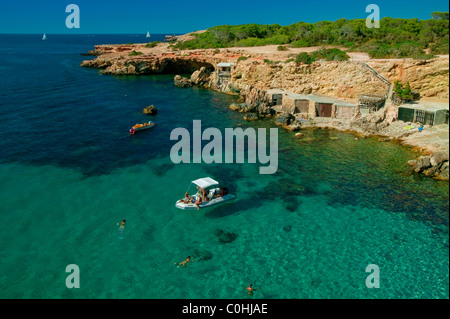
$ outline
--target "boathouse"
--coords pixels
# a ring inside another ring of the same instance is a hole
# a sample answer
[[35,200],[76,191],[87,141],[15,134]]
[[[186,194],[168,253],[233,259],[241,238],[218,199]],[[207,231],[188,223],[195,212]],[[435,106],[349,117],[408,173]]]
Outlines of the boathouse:
[[266,91],[267,101],[270,106],[273,106],[282,105],[283,101],[283,95],[287,93],[287,92],[281,89],[270,89]]
[[333,117],[334,103],[339,101],[338,99],[330,97],[320,95],[316,94],[309,94],[308,96],[309,100],[313,101],[314,104],[315,116],[320,117]]
[[232,67],[235,65],[232,63],[221,62],[217,64],[217,66],[218,84],[220,85],[222,84],[227,85],[231,78],[231,73]]
[[449,105],[434,105],[412,104],[403,104],[398,107],[398,119],[405,122],[420,123],[424,125],[430,125],[449,124]]
[[288,92],[283,95],[283,109],[292,114],[298,114],[314,116],[314,105],[310,100],[309,96],[295,93]]
[[344,119],[347,118],[347,119],[352,118],[356,115],[356,104],[344,101],[338,101],[333,104],[332,117]]
[[361,115],[366,115],[370,113],[373,113],[379,110],[384,105],[386,98],[386,96],[381,94],[360,94],[358,97],[358,104],[360,111]]

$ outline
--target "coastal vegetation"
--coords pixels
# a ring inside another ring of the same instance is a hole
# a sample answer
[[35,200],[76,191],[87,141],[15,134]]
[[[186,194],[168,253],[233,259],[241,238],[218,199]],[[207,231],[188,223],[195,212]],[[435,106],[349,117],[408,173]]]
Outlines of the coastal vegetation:
[[333,22],[329,21],[321,21],[314,23],[299,22],[286,26],[276,24],[268,25],[253,24],[237,25],[223,25],[210,28],[205,32],[192,34],[194,38],[190,40],[173,43],[173,49],[193,49],[239,47],[274,45],[289,47],[334,46],[342,47],[349,51],[359,51],[366,52],[373,58],[399,58],[410,57],[420,59],[429,58],[436,54],[449,54],[449,23],[448,12],[433,12],[429,20],[420,20],[416,18],[406,19],[385,17],[380,20],[380,28],[366,28],[365,19],[355,19],[349,20],[342,18]]
[[400,104],[405,102],[409,102],[415,100],[417,97],[417,92],[415,92],[411,89],[409,81],[407,81],[404,85],[401,81],[397,80],[394,83],[393,94],[394,92],[394,97],[393,101],[397,103],[395,104]]
[[135,56],[142,55],[143,53],[139,51],[132,50],[129,54],[129,56]]
[[146,44],[146,47],[151,48],[155,47],[158,43],[161,43],[161,41],[152,41],[154,42],[150,42]]
[[315,51],[310,54],[303,52],[299,53],[296,57],[295,62],[300,63],[310,64],[316,60],[337,61],[345,61],[349,59],[349,57],[346,52],[340,50],[336,48],[328,49],[323,47],[322,49]]

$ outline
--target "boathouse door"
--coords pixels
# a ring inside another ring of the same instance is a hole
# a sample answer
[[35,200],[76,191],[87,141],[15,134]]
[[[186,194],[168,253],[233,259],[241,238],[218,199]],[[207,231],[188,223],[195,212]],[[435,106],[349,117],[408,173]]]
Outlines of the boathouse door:
[[309,113],[309,101],[307,100],[296,100],[295,102],[295,106],[299,112],[300,113]]
[[321,117],[331,117],[332,111],[332,104],[324,103],[319,103],[318,106],[318,116]]

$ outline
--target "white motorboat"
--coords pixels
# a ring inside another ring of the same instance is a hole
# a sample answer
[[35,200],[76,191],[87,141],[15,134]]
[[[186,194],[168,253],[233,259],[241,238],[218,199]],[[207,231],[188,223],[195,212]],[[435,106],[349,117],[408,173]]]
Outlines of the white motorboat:
[[195,203],[198,197],[203,194],[202,189],[206,190],[207,196],[208,201],[202,201],[202,203],[198,205],[200,209],[203,208],[210,207],[216,205],[221,204],[236,197],[232,194],[228,194],[228,190],[226,188],[216,187],[220,184],[218,182],[209,177],[205,177],[192,181],[191,185],[194,184],[199,187],[198,192],[194,195],[190,195],[190,199],[181,199],[177,201],[175,206],[180,209],[187,210],[196,210],[198,209]]
[[135,125],[129,130],[130,134],[134,135],[136,131],[139,131],[148,129],[154,127],[155,123],[151,121],[150,121],[147,123],[137,124]]

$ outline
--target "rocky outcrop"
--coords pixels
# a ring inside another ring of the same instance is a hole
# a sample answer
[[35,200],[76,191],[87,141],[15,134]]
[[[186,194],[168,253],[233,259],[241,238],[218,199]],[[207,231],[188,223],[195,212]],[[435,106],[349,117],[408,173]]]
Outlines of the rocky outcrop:
[[421,156],[418,159],[409,161],[408,163],[416,173],[422,173],[426,176],[433,177],[439,179],[445,180],[449,180],[449,153],[448,149],[446,150],[439,150],[430,155]]
[[151,106],[148,106],[143,109],[143,113],[149,115],[155,115],[157,114],[157,110],[155,106],[153,105],[149,105]]
[[210,85],[211,79],[211,70],[209,70],[205,67],[201,67],[200,69],[193,72],[190,78],[191,83],[198,86],[208,86],[209,83]]
[[176,75],[174,78],[174,85],[180,87],[191,87],[193,85],[191,81],[191,80],[186,77],[183,77],[179,75]]
[[[270,63],[264,62],[264,53],[259,54],[246,54],[247,60],[236,61],[245,53],[223,49],[219,55],[214,49],[194,50],[187,50],[179,52],[173,52],[166,47],[159,50],[146,48],[144,43],[132,45],[98,45],[91,53],[98,56],[93,60],[82,61],[82,66],[100,68],[103,74],[189,74],[199,69],[193,76],[192,81],[198,85],[210,87],[225,92],[246,92],[249,87],[265,90],[273,88],[279,88],[302,94],[318,93],[341,98],[356,99],[359,94],[374,93],[378,94],[385,93],[386,89],[385,85],[380,81],[360,63],[351,61],[317,61],[309,65],[292,62],[274,61]],[[393,83],[396,79],[404,82],[409,81],[412,89],[419,92],[422,97],[449,99],[449,61],[448,56],[425,60],[403,59],[370,59],[365,62]],[[218,62],[234,62],[236,66],[232,69],[230,81],[226,84],[217,85],[218,81],[216,74],[212,72]],[[138,56],[128,56],[132,50],[144,53]],[[250,93],[249,100],[254,100]],[[245,101],[251,105],[253,102]]]
[[281,126],[285,126],[289,125],[295,121],[295,117],[291,114],[287,113],[283,113],[275,119],[275,125]]

